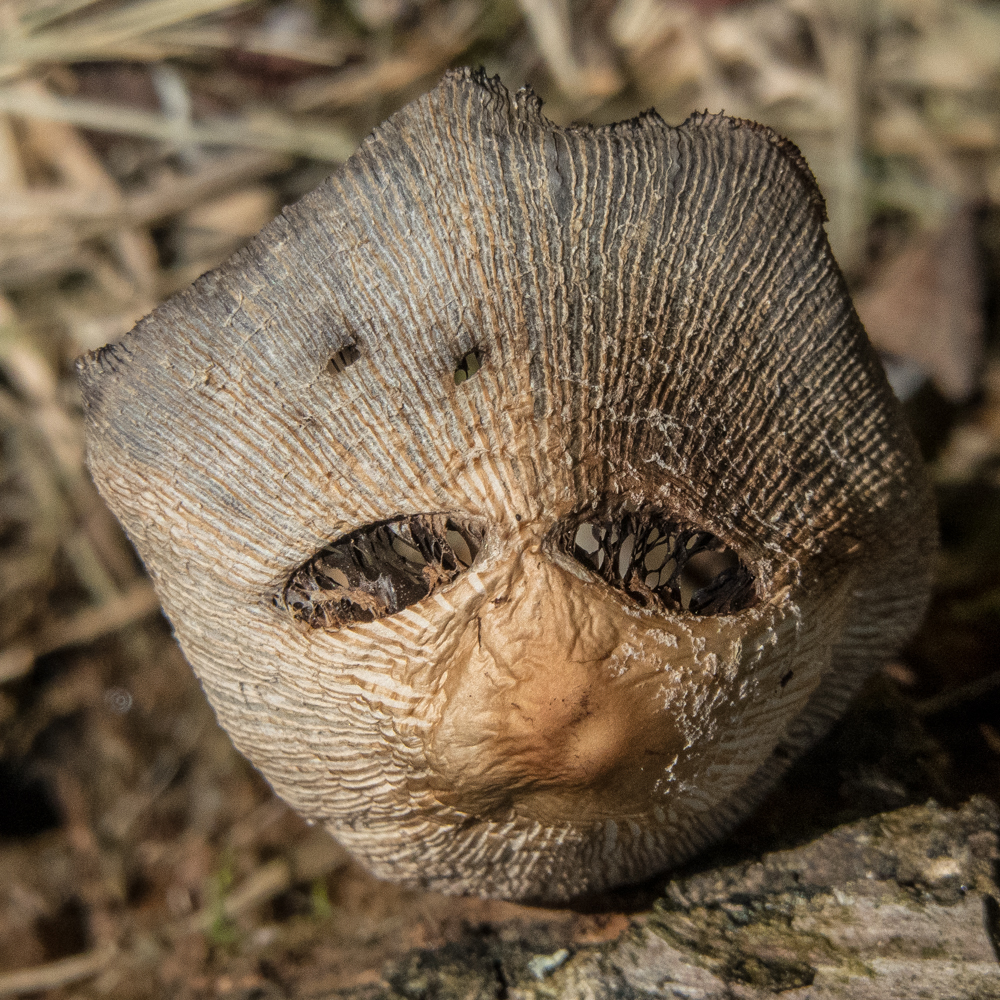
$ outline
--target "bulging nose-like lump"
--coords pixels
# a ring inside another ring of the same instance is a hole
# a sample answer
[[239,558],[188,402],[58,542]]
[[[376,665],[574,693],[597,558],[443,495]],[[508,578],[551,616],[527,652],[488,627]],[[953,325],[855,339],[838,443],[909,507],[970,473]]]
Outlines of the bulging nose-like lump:
[[480,74],[457,72],[381,126],[338,173],[267,227],[244,251],[156,310],[127,337],[80,362],[94,480],[141,553],[183,649],[232,739],[297,810],[324,825],[380,876],[439,890],[552,901],[640,880],[684,859],[730,828],[756,804],[793,757],[825,731],[866,676],[912,634],[925,603],[936,533],[929,491],[917,453],[827,247],[822,199],[797,149],[760,126],[719,116],[696,116],[674,129],[654,115],[603,128],[553,126],[528,91],[513,95]]

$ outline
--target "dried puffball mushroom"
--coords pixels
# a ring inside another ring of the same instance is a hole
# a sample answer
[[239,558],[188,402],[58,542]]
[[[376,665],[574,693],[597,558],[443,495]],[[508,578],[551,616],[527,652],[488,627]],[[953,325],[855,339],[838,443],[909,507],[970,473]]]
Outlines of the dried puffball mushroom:
[[852,306],[825,238],[823,202],[797,149],[760,125],[698,114],[674,129],[653,114],[609,127],[555,127],[532,96],[462,70],[388,120],[327,183],[287,210],[230,261],[157,309],[126,338],[81,361],[92,472],[144,559],[181,644],[231,738],[298,812],[324,825],[380,877],[446,891],[552,901],[643,879],[685,858],[725,832],[759,800],[790,760],[827,728],[868,673],[912,634],[925,602],[936,535],[930,493],[916,449]]

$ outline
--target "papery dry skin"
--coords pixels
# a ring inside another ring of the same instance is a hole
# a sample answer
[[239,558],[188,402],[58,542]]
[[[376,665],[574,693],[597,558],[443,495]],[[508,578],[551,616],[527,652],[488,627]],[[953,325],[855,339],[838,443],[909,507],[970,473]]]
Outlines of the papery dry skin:
[[552,900],[640,879],[691,855],[751,809],[791,758],[827,727],[868,672],[907,639],[923,610],[935,537],[930,495],[915,447],[849,300],[824,236],[822,200],[797,150],[759,125],[698,115],[675,130],[653,115],[606,128],[557,128],[543,117],[536,97],[460,71],[382,125],[335,176],[268,226],[248,248],[81,365],[93,475],[145,560],[179,640],[231,737],[293,806],[326,826],[380,876],[442,890]]

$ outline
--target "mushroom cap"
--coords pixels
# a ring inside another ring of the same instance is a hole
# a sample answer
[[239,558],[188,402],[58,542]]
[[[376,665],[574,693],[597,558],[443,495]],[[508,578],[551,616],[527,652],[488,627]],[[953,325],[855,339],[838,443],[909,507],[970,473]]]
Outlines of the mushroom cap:
[[748,813],[793,756],[823,733],[867,674],[910,636],[924,608],[936,535],[931,497],[919,457],[826,243],[822,197],[797,149],[764,127],[722,116],[696,115],[674,129],[653,113],[608,127],[556,127],[528,90],[514,95],[481,74],[458,70],[379,127],[335,175],[268,225],[248,247],[155,310],[124,339],[80,361],[92,475],[144,560],[185,653],[235,744],[300,813],[323,824],[379,876],[439,890],[552,901],[640,880],[688,857]]

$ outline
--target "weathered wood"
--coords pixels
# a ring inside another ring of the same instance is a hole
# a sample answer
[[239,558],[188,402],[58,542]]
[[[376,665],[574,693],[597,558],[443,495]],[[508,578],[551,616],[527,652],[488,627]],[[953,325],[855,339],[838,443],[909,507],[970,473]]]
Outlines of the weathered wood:
[[445,948],[419,952],[386,972],[388,988],[356,990],[336,995],[367,1000],[442,1000],[503,997],[509,1000],[682,998],[694,1000],[884,1000],[989,1000],[1000,997],[1000,908],[996,881],[998,809],[989,799],[975,799],[955,812],[930,803],[843,826],[799,847],[768,854],[756,860],[670,880],[663,897],[616,942],[594,947],[534,935],[531,925],[496,936],[472,935]]

